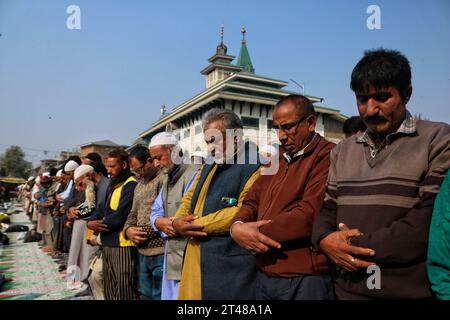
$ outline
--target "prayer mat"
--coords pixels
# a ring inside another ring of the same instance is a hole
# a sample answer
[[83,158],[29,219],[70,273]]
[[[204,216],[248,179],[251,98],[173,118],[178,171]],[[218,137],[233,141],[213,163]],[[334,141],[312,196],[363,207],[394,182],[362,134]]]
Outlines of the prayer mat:
[[[0,245],[0,272],[7,280],[0,292],[0,300],[56,300],[81,299],[74,296],[80,291],[67,289],[67,285],[64,276],[59,273],[59,265],[55,263],[51,256],[43,252],[36,242],[24,243],[20,240],[24,233],[7,233],[11,241],[7,246]],[[16,220],[22,221],[27,218],[21,216],[26,214],[23,212],[13,217],[18,219]],[[90,299],[86,297],[82,299]]]

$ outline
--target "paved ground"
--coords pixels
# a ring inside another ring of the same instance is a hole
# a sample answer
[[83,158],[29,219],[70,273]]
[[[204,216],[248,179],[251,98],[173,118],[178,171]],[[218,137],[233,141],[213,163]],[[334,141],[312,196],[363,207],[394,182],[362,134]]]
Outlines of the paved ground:
[[[56,300],[67,299],[72,300],[87,299],[91,299],[91,297],[74,298],[78,291],[68,290],[64,279],[64,275],[59,273],[58,269],[59,265],[47,254],[42,251],[37,242],[25,243],[20,239],[24,236],[24,232],[18,233],[7,233],[11,240],[9,245],[5,246],[0,245],[0,271],[9,281],[4,286],[0,294],[0,300]],[[20,206],[15,205],[15,208],[18,212],[10,216],[11,221],[11,225],[18,224],[31,226],[27,216]]]

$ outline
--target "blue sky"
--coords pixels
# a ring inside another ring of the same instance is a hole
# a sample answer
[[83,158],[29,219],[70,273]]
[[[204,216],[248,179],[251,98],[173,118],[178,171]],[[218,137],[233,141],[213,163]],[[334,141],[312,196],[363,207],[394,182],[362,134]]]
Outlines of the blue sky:
[[[231,54],[238,56],[241,37],[240,31],[243,24],[247,27],[247,44],[257,74],[285,80],[293,79],[305,85],[306,93],[324,98],[324,105],[339,109],[346,115],[357,114],[353,93],[349,88],[349,80],[352,69],[365,50],[382,46],[402,51],[412,64],[414,93],[408,107],[414,113],[421,113],[432,120],[450,122],[448,107],[450,96],[450,1],[294,1],[240,0],[220,1],[210,0],[170,1],[39,0],[0,0],[0,149],[1,153],[7,145],[21,145],[35,162],[44,157],[43,152],[31,149],[56,151],[74,148],[89,141],[109,139],[121,144],[129,144],[158,118],[160,105],[165,104],[169,110],[203,90],[206,82],[200,72],[207,64],[219,41],[220,23],[225,23],[225,42]],[[81,9],[81,30],[67,30],[66,25],[66,7],[76,3]],[[377,4],[381,10],[381,30],[369,30],[366,26],[367,6]],[[293,83],[288,89],[300,90]]]

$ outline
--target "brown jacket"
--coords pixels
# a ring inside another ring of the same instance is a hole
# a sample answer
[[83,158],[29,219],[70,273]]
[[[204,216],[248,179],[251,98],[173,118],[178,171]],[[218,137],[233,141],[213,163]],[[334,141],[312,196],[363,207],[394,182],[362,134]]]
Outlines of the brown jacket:
[[312,249],[311,238],[313,222],[320,211],[323,202],[330,161],[329,154],[335,145],[327,141],[318,134],[305,150],[304,154],[293,159],[289,163],[283,155],[280,156],[279,169],[275,175],[261,175],[249,191],[241,209],[236,216],[234,221],[250,222],[260,220],[271,220],[271,222],[260,229],[262,233],[274,240],[280,242],[282,246],[280,250],[273,249],[266,253],[257,255],[257,264],[268,276],[279,277],[295,277],[303,275],[313,275],[322,274],[328,271],[328,265],[326,257]]

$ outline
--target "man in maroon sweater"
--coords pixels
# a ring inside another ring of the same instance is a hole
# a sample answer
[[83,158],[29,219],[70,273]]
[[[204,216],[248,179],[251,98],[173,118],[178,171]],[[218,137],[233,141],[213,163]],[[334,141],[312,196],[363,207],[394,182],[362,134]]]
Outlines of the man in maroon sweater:
[[329,156],[334,144],[327,141],[315,132],[317,118],[312,104],[305,96],[292,95],[284,98],[277,103],[273,115],[274,126],[278,131],[278,136],[285,153],[280,156],[278,171],[273,175],[263,175],[257,180],[249,191],[241,209],[236,216],[230,230],[232,237],[239,245],[255,254],[259,270],[257,279],[258,299],[282,300],[317,299],[332,299],[334,295],[331,278],[328,273],[329,268],[326,257],[312,249],[311,238],[313,222],[319,212],[323,202],[328,171],[330,163]]

